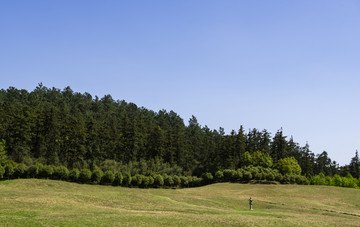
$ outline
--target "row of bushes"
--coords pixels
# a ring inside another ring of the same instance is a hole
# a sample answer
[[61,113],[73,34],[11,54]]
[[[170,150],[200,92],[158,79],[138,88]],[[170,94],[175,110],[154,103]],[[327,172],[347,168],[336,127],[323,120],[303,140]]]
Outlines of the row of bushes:
[[98,184],[120,186],[149,188],[150,187],[195,187],[218,182],[241,182],[246,183],[251,181],[260,182],[279,182],[285,184],[301,184],[324,185],[356,188],[360,188],[360,180],[352,177],[349,173],[345,178],[338,175],[331,176],[325,176],[321,173],[317,175],[307,178],[305,176],[290,174],[281,174],[278,170],[269,168],[250,166],[235,170],[231,169],[219,170],[215,174],[207,173],[203,174],[201,178],[193,176],[182,176],[162,174],[146,175],[138,174],[132,175],[128,172],[125,173],[108,170],[104,172],[97,166],[93,166],[92,170],[88,169],[73,169],[70,171],[64,166],[43,165],[38,163],[29,167],[22,163],[18,164],[13,162],[9,162],[4,166],[0,166],[0,179],[33,178],[39,178],[70,181],[74,182],[92,184]]
[[326,176],[322,173],[319,174],[309,178],[309,180],[310,184],[315,185],[321,185],[336,186],[354,188],[360,188],[360,179],[354,178],[349,172],[346,177],[342,177],[336,174],[334,176],[330,177],[331,176]]
[[96,166],[91,169],[82,169],[80,170],[76,168],[70,171],[64,166],[57,166],[37,164],[28,167],[22,163],[18,164],[11,163],[4,166],[4,167],[0,165],[0,179],[32,178],[38,178],[60,180],[90,184],[98,184],[119,186],[136,187],[148,188],[149,187],[195,187],[200,186],[204,183],[202,178],[191,176],[172,176],[165,174],[161,175],[159,174],[146,176],[140,174],[136,174],[133,176],[129,173],[114,172],[110,170],[104,172]]
[[[293,174],[282,174],[276,169],[266,168],[258,166],[257,167],[251,166],[247,166],[247,167],[235,170],[231,169],[220,170],[215,173],[215,182],[248,182],[253,180],[258,181],[271,181],[269,182],[276,181],[285,184],[308,184],[308,179],[304,176]],[[205,179],[210,181],[208,173],[202,176]]]

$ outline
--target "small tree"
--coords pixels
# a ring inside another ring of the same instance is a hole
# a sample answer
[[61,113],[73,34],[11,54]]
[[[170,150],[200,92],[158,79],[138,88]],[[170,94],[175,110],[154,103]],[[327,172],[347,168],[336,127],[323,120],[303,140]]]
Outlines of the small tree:
[[175,186],[176,187],[181,185],[181,181],[179,177],[176,175],[174,175],[173,178],[173,183],[174,181],[173,186]]
[[224,180],[224,176],[223,171],[219,170],[215,173],[215,177],[216,181],[221,182]]
[[72,169],[69,173],[69,177],[70,181],[75,182],[77,182],[80,174],[80,171],[76,168],[74,169]]
[[13,167],[12,163],[7,163],[5,166],[5,178],[9,179],[13,177],[14,171],[14,165]]
[[123,177],[122,185],[125,186],[130,186],[132,181],[132,178],[130,173],[128,172],[126,172]]
[[112,184],[114,181],[115,177],[114,173],[111,170],[107,170],[104,174],[102,178],[101,179],[101,183],[104,184]]
[[53,175],[54,179],[63,180],[67,180],[69,176],[69,170],[64,166],[59,166],[54,168],[54,172]]
[[39,173],[38,175],[42,178],[46,178],[46,179],[51,177],[54,171],[53,166],[51,165],[44,165],[43,168],[39,169]]
[[172,177],[167,175],[165,175],[164,178],[164,185],[170,187],[174,185],[174,182]]
[[203,174],[202,177],[204,183],[207,184],[211,184],[213,180],[213,175],[212,174],[208,172],[208,173]]
[[14,178],[22,178],[26,176],[27,170],[27,166],[23,163],[21,163],[17,165],[14,169]]
[[113,183],[114,186],[119,186],[121,185],[123,180],[123,176],[121,172],[116,172],[115,177]]
[[0,179],[3,179],[4,177],[5,172],[5,168],[4,167],[0,165]]
[[82,169],[80,172],[79,177],[78,179],[80,183],[86,183],[90,182],[92,174],[92,172],[88,169]]
[[155,176],[154,181],[154,185],[158,187],[162,187],[164,185],[164,181],[163,177],[159,174]]
[[95,166],[94,166],[91,177],[91,181],[95,183],[100,183],[104,174],[102,170],[99,167]]
[[275,168],[276,168],[283,174],[294,174],[298,175],[301,174],[301,168],[297,161],[294,157],[288,157],[290,158],[285,158],[281,159],[276,163]]

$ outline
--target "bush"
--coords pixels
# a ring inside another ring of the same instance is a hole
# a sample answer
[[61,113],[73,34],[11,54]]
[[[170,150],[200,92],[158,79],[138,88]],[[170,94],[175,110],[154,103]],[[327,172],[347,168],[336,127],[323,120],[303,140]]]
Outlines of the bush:
[[82,169],[80,172],[78,180],[81,183],[89,183],[91,179],[92,173],[89,169]]
[[22,178],[26,177],[27,170],[27,166],[25,164],[21,163],[17,165],[14,169],[14,175],[13,173],[14,178]]
[[162,187],[164,185],[164,181],[163,177],[159,174],[155,176],[154,181],[154,185],[158,187]]
[[224,180],[224,176],[223,171],[219,170],[215,173],[215,177],[216,181],[220,182]]
[[39,169],[42,169],[43,167],[44,166],[40,163],[36,163],[36,164],[29,167],[27,171],[27,173],[28,177],[33,178],[39,177]]
[[54,168],[53,178],[55,179],[62,180],[67,180],[69,176],[69,170],[64,166],[59,166]]
[[104,174],[102,170],[98,167],[96,165],[92,172],[91,179],[92,182],[96,183],[100,183]]
[[184,187],[188,187],[189,185],[189,181],[187,177],[183,176],[180,177],[181,182],[181,186]]
[[265,174],[264,178],[269,181],[274,181],[275,179],[275,174],[273,173],[269,173]]
[[143,188],[147,188],[149,185],[150,181],[148,176],[142,176],[142,180],[141,187]]
[[116,172],[115,177],[113,183],[114,186],[119,186],[121,185],[123,180],[123,176],[121,172]]
[[236,171],[231,169],[225,169],[223,172],[224,177],[225,181],[230,181],[232,180],[234,175],[235,175]]
[[143,177],[142,175],[138,174],[136,174],[136,175],[132,177],[131,185],[134,186],[138,186],[140,187],[142,183]]
[[261,173],[256,173],[255,175],[255,179],[258,180],[263,180],[263,174]]
[[54,171],[54,169],[52,165],[44,165],[40,170],[39,168],[39,172],[38,176],[41,178],[46,178],[46,179],[51,177]]
[[283,174],[293,174],[297,175],[301,174],[301,168],[296,159],[292,157],[288,157],[290,158],[285,158],[281,159],[276,163],[275,168],[276,168]]
[[233,180],[236,181],[241,181],[243,178],[243,173],[241,169],[239,169],[234,173],[233,178]]
[[196,187],[201,186],[202,179],[195,176],[191,177],[188,177],[189,181],[189,186],[192,187]]
[[244,171],[243,174],[243,178],[245,181],[249,181],[253,178],[252,173],[248,171]]
[[75,182],[77,182],[79,178],[80,172],[77,168],[73,169],[69,172],[69,177],[70,181]]
[[209,184],[212,183],[213,179],[213,175],[212,174],[208,172],[208,173],[203,174],[202,177],[203,181],[205,184]]
[[173,177],[173,186],[175,186],[176,187],[181,185],[181,179],[176,175],[174,176]]
[[164,185],[170,187],[174,185],[174,182],[172,177],[167,175],[165,175],[164,178]]
[[111,184],[113,183],[115,179],[115,175],[114,174],[111,170],[107,170],[104,174],[101,179],[101,183],[104,184],[109,185],[107,184]]
[[130,173],[128,172],[124,174],[122,184],[124,186],[130,186],[132,181],[132,178]]
[[0,179],[3,179],[4,177],[5,172],[5,168],[1,165],[0,166]]
[[151,176],[149,176],[149,187],[152,187],[154,184],[154,178]]
[[4,173],[5,178],[10,179],[13,177],[14,172],[14,168],[12,164],[8,163],[9,164],[6,164],[4,168],[5,168],[5,175]]

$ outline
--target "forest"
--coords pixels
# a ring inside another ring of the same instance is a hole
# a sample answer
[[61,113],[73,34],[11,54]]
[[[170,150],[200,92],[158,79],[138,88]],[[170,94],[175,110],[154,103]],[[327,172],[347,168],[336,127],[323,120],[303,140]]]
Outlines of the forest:
[[161,110],[157,112],[129,103],[124,100],[115,100],[109,95],[99,98],[88,93],[74,92],[69,86],[62,90],[55,88],[47,88],[40,83],[32,92],[12,87],[0,90],[0,149],[0,166],[12,162],[14,166],[21,164],[28,167],[37,165],[57,167],[61,166],[70,170],[99,169],[104,172],[108,171],[126,173],[132,176],[139,174],[146,176],[160,174],[182,176],[207,177],[211,179],[216,176],[221,177],[225,170],[230,171],[249,168],[249,166],[275,170],[286,173],[284,163],[295,162],[295,166],[299,166],[299,170],[294,171],[310,180],[319,177],[342,177],[351,176],[359,179],[360,163],[357,151],[347,166],[339,166],[335,160],[331,160],[326,151],[315,155],[310,149],[309,144],[301,145],[287,136],[279,129],[273,136],[266,130],[251,129],[247,130],[241,126],[236,130],[232,130],[230,134],[226,134],[223,128],[213,129],[200,125],[196,117],[192,116],[187,123],[174,111]]

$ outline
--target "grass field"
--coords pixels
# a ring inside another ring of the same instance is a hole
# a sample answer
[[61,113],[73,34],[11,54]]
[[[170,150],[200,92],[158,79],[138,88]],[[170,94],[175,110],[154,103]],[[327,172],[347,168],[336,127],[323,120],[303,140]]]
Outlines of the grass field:
[[[180,189],[143,189],[93,185],[84,185],[59,181],[31,179],[0,181],[0,226],[276,226],[360,226],[360,190],[346,188],[322,186],[236,184],[227,183],[215,184],[198,188]],[[251,195],[253,199],[253,211],[249,210],[248,200]]]

